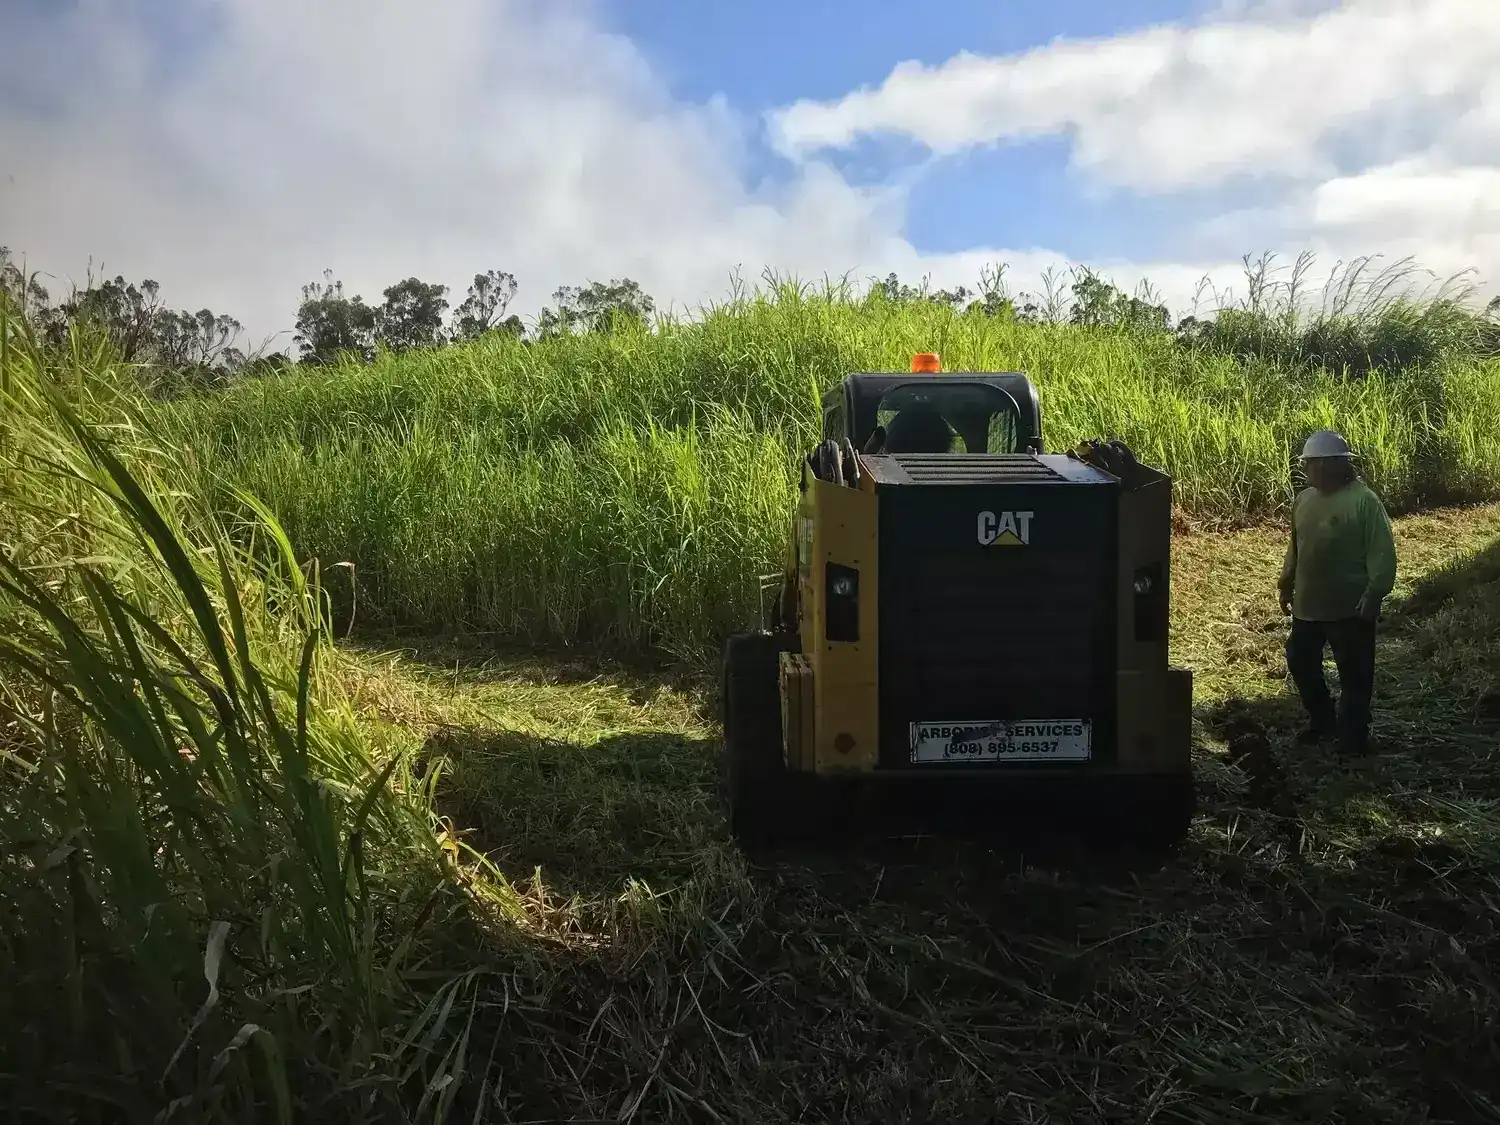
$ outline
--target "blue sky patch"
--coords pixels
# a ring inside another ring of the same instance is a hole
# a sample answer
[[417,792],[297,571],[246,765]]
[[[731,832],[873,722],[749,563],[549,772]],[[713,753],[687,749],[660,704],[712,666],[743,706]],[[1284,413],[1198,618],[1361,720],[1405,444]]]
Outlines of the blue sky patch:
[[[925,6],[843,0],[765,0],[752,4],[683,4],[676,0],[611,0],[604,12],[611,27],[631,38],[675,97],[697,103],[722,94],[736,112],[757,123],[766,112],[802,99],[836,99],[857,88],[881,84],[896,64],[909,59],[936,66],[963,50],[990,56],[1020,53],[1056,40],[1102,37],[1193,17],[1202,6],[1192,0],[1061,0],[1050,5],[983,0],[958,0]],[[898,136],[862,136],[847,148],[819,153],[851,183],[861,187],[904,182],[911,190],[907,235],[924,252],[957,251],[980,245],[1019,247],[1039,246],[1088,257],[1138,254],[1170,237],[1173,215],[1161,202],[1117,193],[1106,198],[1068,166],[1069,143],[1061,137],[979,150],[934,161],[920,143]],[[780,182],[791,169],[771,151],[760,125],[750,129],[746,180],[760,184]]]
[[850,0],[773,0],[685,3],[680,0],[608,0],[604,13],[609,25],[633,39],[676,97],[699,102],[721,92],[740,110],[757,112],[802,99],[835,99],[862,85],[876,85],[901,61],[914,59],[930,65],[940,64],[963,50],[986,55],[1010,54],[1041,46],[1059,37],[1075,39],[1110,35],[1190,17],[1203,6],[1194,0],[1054,0],[1051,4],[1000,0],[946,0],[928,5]]

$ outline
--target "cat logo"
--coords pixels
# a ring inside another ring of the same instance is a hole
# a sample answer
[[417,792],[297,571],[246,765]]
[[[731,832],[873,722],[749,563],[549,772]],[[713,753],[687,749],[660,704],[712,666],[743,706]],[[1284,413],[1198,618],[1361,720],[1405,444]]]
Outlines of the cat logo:
[[980,545],[1023,546],[1029,544],[1031,519],[1034,513],[1030,511],[1007,511],[999,513],[985,511],[978,514],[977,525],[977,538]]

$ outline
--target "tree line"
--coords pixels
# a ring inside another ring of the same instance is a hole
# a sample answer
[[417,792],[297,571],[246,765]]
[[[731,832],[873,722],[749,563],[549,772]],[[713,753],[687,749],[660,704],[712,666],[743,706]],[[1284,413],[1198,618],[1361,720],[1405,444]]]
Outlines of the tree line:
[[449,315],[448,287],[410,277],[385,289],[381,305],[368,305],[360,295],[349,296],[329,272],[322,283],[304,285],[294,336],[304,364],[325,364],[349,355],[368,361],[381,348],[397,353],[473,340],[492,333],[533,340],[580,332],[607,332],[627,322],[645,325],[655,310],[655,302],[636,281],[627,278],[560,288],[553,293],[554,306],[543,307],[532,330],[528,330],[519,317],[507,311],[519,288],[513,274],[492,269],[474,276],[463,301]]
[[1231,356],[1245,364],[1303,371],[1322,368],[1356,380],[1376,369],[1397,373],[1437,372],[1444,362],[1500,358],[1500,295],[1481,307],[1474,301],[1478,288],[1462,274],[1441,283],[1436,293],[1412,294],[1412,280],[1424,273],[1405,258],[1377,270],[1374,258],[1358,258],[1335,267],[1324,284],[1321,308],[1308,301],[1313,254],[1305,252],[1296,259],[1285,279],[1278,279],[1273,254],[1243,258],[1247,293],[1234,303],[1217,295],[1203,316],[1197,313],[1210,286],[1207,279],[1200,285],[1193,312],[1174,321],[1165,303],[1145,283],[1131,296],[1086,267],[1044,272],[1039,293],[1010,294],[1004,282],[1004,266],[984,271],[978,289],[931,290],[902,283],[894,273],[873,285],[865,300],[904,303],[924,301],[952,308],[964,315],[999,317],[1023,323],[1073,326],[1160,335],[1186,349]]
[[[494,332],[529,341],[569,334],[610,332],[625,324],[646,324],[656,309],[655,300],[630,278],[558,288],[529,329],[510,309],[519,287],[514,274],[496,269],[475,274],[462,301],[451,307],[448,286],[409,277],[383,289],[378,305],[350,293],[330,272],[302,288],[293,337],[300,365],[325,365],[346,357],[370,362],[381,349],[396,353],[469,341]],[[292,362],[286,355],[249,353],[238,345],[244,328],[235,317],[204,308],[195,312],[167,308],[153,279],[130,284],[123,277],[87,283],[65,300],[54,302],[34,274],[25,275],[5,247],[0,246],[0,290],[40,328],[45,338],[60,343],[71,325],[88,318],[105,327],[125,362],[173,370],[189,382],[212,383],[240,374],[284,367]],[[1069,322],[1101,327],[1168,328],[1169,316],[1165,305],[1125,294],[1088,271],[1076,272],[1069,299],[1049,280],[1042,297],[1008,295],[1001,267],[982,274],[979,289],[932,290],[902,282],[895,273],[872,284],[864,301],[906,304],[931,301],[968,313],[1042,323]]]
[[184,384],[211,384],[242,371],[250,360],[236,343],[244,328],[235,318],[205,308],[195,311],[167,308],[154,279],[131,284],[120,275],[112,279],[90,280],[81,288],[75,287],[68,298],[56,301],[34,273],[24,273],[7,248],[0,245],[0,300],[29,321],[44,343],[61,348],[74,324],[89,322],[104,328],[123,362],[151,367]]
[[[491,270],[475,275],[462,301],[450,311],[447,286],[409,277],[383,290],[381,304],[368,304],[360,294],[350,295],[328,271],[322,281],[303,285],[293,336],[298,364],[316,366],[350,358],[369,362],[381,349],[397,353],[473,340],[493,332],[531,341],[571,333],[611,331],[626,321],[644,325],[655,311],[655,300],[630,278],[559,288],[530,329],[509,308],[519,288],[510,272]],[[156,280],[89,279],[64,299],[55,300],[35,272],[25,273],[8,248],[0,245],[0,298],[25,317],[45,342],[61,347],[73,326],[87,322],[105,330],[123,362],[153,372],[153,389],[168,391],[208,388],[240,376],[269,373],[289,367],[294,361],[284,353],[245,349],[239,342],[245,328],[235,317],[205,308],[195,312],[167,307]]]
[[[383,289],[381,303],[369,304],[326,271],[322,281],[303,285],[293,336],[297,357],[242,349],[240,321],[225,313],[170,309],[153,279],[130,284],[123,277],[89,282],[55,302],[34,273],[27,274],[0,245],[0,297],[28,318],[45,341],[61,345],[73,325],[88,320],[106,329],[121,358],[144,373],[148,390],[169,394],[221,385],[235,378],[346,360],[369,362],[379,353],[438,348],[499,333],[525,342],[646,325],[656,310],[655,300],[630,278],[558,288],[530,327],[509,310],[519,288],[514,274],[496,269],[475,274],[462,300],[453,308],[447,286],[409,277]],[[1287,367],[1326,367],[1358,376],[1375,367],[1402,370],[1428,366],[1446,357],[1500,355],[1500,298],[1480,312],[1465,300],[1468,290],[1421,303],[1388,296],[1412,270],[1404,261],[1362,281],[1370,260],[1358,260],[1345,269],[1333,305],[1309,316],[1298,300],[1312,256],[1299,257],[1289,283],[1273,281],[1269,254],[1254,263],[1245,258],[1248,298],[1173,322],[1167,306],[1144,285],[1132,296],[1085,267],[1043,273],[1041,293],[1010,294],[1001,265],[983,271],[977,288],[938,289],[905,283],[894,273],[873,282],[860,299],[865,305],[932,303],[966,316],[1168,335],[1184,346]]]
[[[475,275],[465,298],[446,320],[448,287],[411,277],[383,290],[384,303],[372,307],[359,296],[350,297],[329,272],[323,282],[304,286],[296,324],[296,341],[304,364],[320,364],[351,355],[368,361],[380,347],[397,353],[465,341],[496,332],[527,340],[540,340],[566,334],[610,332],[626,324],[645,325],[655,310],[655,300],[630,278],[557,289],[529,332],[518,316],[507,312],[519,286],[513,274],[494,270]],[[982,271],[979,289],[930,290],[925,280],[919,287],[902,282],[895,273],[873,284],[864,297],[865,303],[937,303],[967,314],[1008,318],[1029,323],[1070,323],[1093,327],[1167,331],[1172,323],[1166,305],[1151,299],[1149,289],[1131,297],[1087,269],[1073,270],[1071,284],[1064,290],[1054,272],[1044,276],[1044,294],[1011,296],[1004,282],[1004,266]]]

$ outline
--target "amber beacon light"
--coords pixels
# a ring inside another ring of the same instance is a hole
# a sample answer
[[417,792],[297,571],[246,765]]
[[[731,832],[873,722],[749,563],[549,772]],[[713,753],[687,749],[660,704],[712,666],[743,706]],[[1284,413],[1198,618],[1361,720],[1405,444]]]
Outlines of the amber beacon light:
[[910,370],[914,373],[941,373],[941,368],[938,353],[923,352],[912,355]]

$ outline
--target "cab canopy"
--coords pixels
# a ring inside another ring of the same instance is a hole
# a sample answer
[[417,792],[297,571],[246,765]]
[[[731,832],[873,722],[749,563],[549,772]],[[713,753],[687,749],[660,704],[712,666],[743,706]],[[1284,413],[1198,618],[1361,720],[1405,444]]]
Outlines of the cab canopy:
[[[823,437],[840,442],[847,437],[856,449],[863,449],[878,425],[886,430],[891,452],[1043,453],[1039,401],[1031,381],[1022,373],[945,373],[922,370],[908,374],[853,373],[823,396]],[[898,439],[911,434],[925,445],[937,429],[932,420],[935,415],[949,428],[947,448],[899,448]]]

